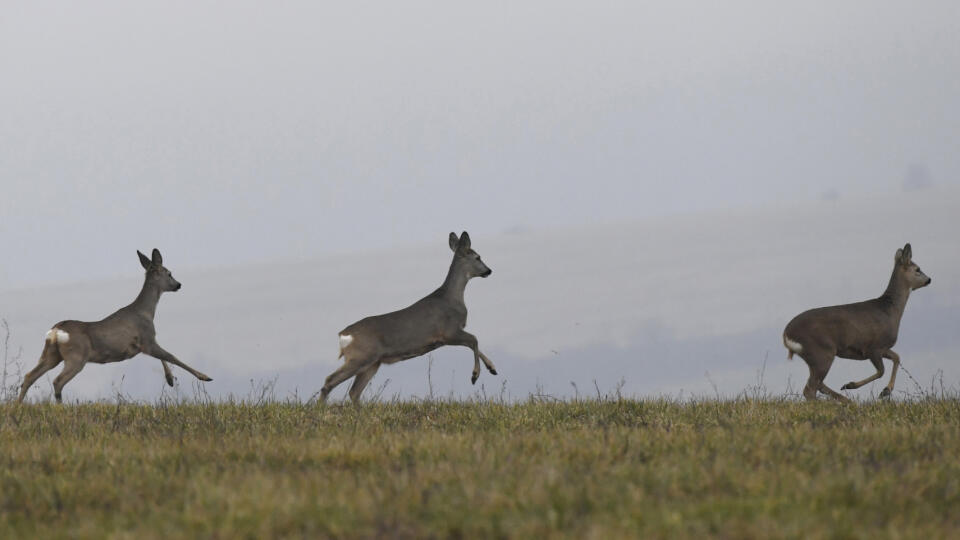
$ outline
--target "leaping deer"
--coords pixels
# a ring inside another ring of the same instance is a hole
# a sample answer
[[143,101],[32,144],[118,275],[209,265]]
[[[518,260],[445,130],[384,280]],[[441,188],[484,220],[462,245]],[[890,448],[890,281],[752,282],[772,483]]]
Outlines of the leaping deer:
[[909,243],[896,251],[894,268],[886,291],[879,298],[857,303],[813,309],[796,316],[786,327],[783,334],[783,341],[789,352],[788,359],[798,354],[808,364],[810,375],[803,392],[806,400],[815,400],[818,390],[840,401],[849,402],[847,398],[826,386],[823,381],[833,362],[835,357],[857,360],[870,360],[877,373],[858,382],[848,382],[841,389],[856,389],[881,377],[884,373],[883,357],[892,360],[893,368],[889,382],[880,394],[880,398],[888,398],[892,392],[900,362],[899,356],[891,349],[896,343],[901,319],[911,291],[927,286],[933,281],[912,260],[912,250]]
[[475,363],[471,379],[474,385],[479,376],[481,360],[492,375],[497,374],[494,364],[479,350],[477,338],[464,330],[467,320],[467,310],[464,300],[464,291],[467,283],[472,277],[488,277],[493,271],[482,262],[479,254],[472,249],[469,235],[464,231],[459,238],[452,231],[449,236],[449,246],[454,254],[446,279],[437,290],[405,309],[382,315],[368,317],[350,325],[339,333],[340,354],[345,363],[326,379],[319,396],[320,401],[324,402],[333,388],[351,377],[356,377],[348,393],[352,401],[357,402],[364,389],[382,364],[390,364],[422,355],[444,345],[461,345],[473,350]]
[[213,381],[210,377],[188,366],[158,345],[153,321],[159,299],[163,292],[180,290],[181,285],[162,264],[162,255],[155,248],[150,259],[137,250],[141,264],[146,271],[145,281],[141,291],[133,302],[100,321],[95,322],[65,321],[56,324],[47,333],[44,347],[38,365],[26,375],[17,401],[22,402],[30,386],[42,375],[63,361],[65,367],[53,382],[56,401],[62,403],[62,388],[90,362],[101,364],[126,360],[141,352],[161,360],[167,383],[173,387],[174,379],[167,362],[181,367],[202,381]]

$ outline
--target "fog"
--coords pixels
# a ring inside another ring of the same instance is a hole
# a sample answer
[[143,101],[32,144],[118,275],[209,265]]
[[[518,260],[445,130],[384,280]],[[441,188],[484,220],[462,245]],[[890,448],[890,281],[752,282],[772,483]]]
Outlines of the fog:
[[[158,247],[185,289],[160,302],[157,324],[161,345],[216,380],[203,388],[213,396],[242,395],[267,380],[279,396],[309,397],[336,365],[336,332],[353,320],[408,305],[440,284],[449,261],[446,234],[467,229],[495,275],[468,286],[469,328],[501,372],[482,375],[483,392],[523,397],[538,391],[564,397],[596,387],[639,395],[740,392],[756,382],[758,370],[772,393],[795,390],[807,375],[802,361],[785,362],[779,332],[790,317],[806,308],[876,297],[884,287],[895,250],[909,240],[934,285],[915,294],[907,308],[897,349],[920,384],[928,385],[941,369],[946,384],[957,385],[957,217],[960,170],[960,9],[955,2],[807,2],[774,6],[764,2],[494,3],[466,7],[447,3],[139,3],[108,1],[83,4],[37,2],[7,7],[0,21],[0,316],[10,322],[13,352],[22,347],[24,368],[33,367],[48,326],[62,319],[98,320],[134,298],[143,278],[134,251]],[[87,367],[65,390],[69,399],[96,399],[120,392],[150,400],[162,392],[158,361],[139,357],[119,365]],[[469,385],[470,353],[462,348],[435,351],[430,372],[434,393],[464,398],[481,389]],[[372,384],[386,395],[427,395],[427,358],[384,367]],[[870,372],[866,363],[838,361],[827,381],[835,387]],[[192,393],[186,373],[178,373],[182,392]],[[49,381],[40,381],[31,395],[49,393]],[[916,386],[901,375],[898,389]]]
[[[473,237],[473,245],[495,272],[488,278],[474,278],[465,292],[470,314],[467,329],[479,337],[481,347],[497,365],[499,376],[482,373],[479,386],[469,385],[473,354],[468,349],[448,347],[421,358],[383,367],[371,385],[370,396],[388,380],[380,397],[474,397],[480,395],[525,398],[534,393],[566,398],[582,392],[638,396],[737,395],[762,383],[765,391],[778,396],[799,390],[808,375],[802,360],[787,361],[781,338],[782,326],[799,311],[822,305],[851,302],[879,296],[886,286],[896,249],[911,240],[915,259],[935,281],[932,286],[914,292],[908,304],[897,348],[910,375],[898,378],[900,395],[930,391],[932,386],[960,389],[960,332],[960,260],[953,229],[960,191],[939,190],[853,202],[829,201],[734,214],[724,212],[662,218],[621,224]],[[179,271],[176,251],[165,253],[165,263],[185,287],[162,297],[157,316],[158,341],[189,364],[216,379],[202,390],[214,398],[249,397],[269,385],[273,397],[308,399],[337,366],[337,332],[358,318],[404,307],[440,285],[452,255],[442,234],[432,242],[408,249],[320,258],[308,262],[233,266],[197,271]],[[22,342],[28,368],[39,354],[44,332],[63,315],[92,321],[133,300],[143,279],[138,260],[129,253],[126,279],[0,293],[17,344]],[[121,364],[88,366],[68,388],[71,396],[95,399],[117,394],[149,400],[160,395],[164,379],[158,361],[142,356]],[[873,372],[868,362],[837,360],[827,382],[836,387]],[[176,369],[180,393],[192,396],[198,391],[190,375]],[[49,382],[40,382],[32,395],[49,394]],[[875,396],[882,384],[852,395]],[[913,210],[908,217],[900,214],[906,204]]]

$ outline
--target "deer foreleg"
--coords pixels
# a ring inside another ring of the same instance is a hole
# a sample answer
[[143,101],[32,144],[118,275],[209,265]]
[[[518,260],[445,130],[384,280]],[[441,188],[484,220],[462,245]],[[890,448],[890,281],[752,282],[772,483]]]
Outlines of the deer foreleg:
[[492,375],[497,375],[496,369],[492,362],[478,349],[477,353],[483,362],[485,366]]
[[145,347],[143,352],[161,361],[165,369],[165,375],[169,383],[172,376],[166,363],[168,362],[177,366],[189,372],[199,380],[209,382],[212,378],[192,368],[179,360],[172,354],[166,351],[156,343],[152,343]]
[[474,351],[474,367],[471,376],[471,384],[475,384],[479,377],[480,373],[480,360],[477,351]]
[[470,348],[474,354],[474,367],[471,378],[471,383],[475,384],[479,377],[480,373],[480,365],[481,359],[491,374],[496,375],[496,370],[491,361],[479,350],[477,337],[461,329],[457,335],[448,341],[447,344],[464,346]]
[[882,361],[882,357],[878,356],[874,358],[871,358],[870,361],[876,369],[876,373],[858,382],[850,382],[842,386],[840,390],[856,389],[865,385],[882,377],[884,373],[884,367]]
[[164,374],[166,381],[169,386],[174,386],[174,377],[171,371],[167,362],[163,360],[160,360],[163,368]]
[[883,355],[884,358],[888,358],[893,362],[893,366],[890,379],[887,385],[881,393],[880,398],[889,398],[892,392],[900,363],[900,358],[898,354],[891,350],[887,350]]

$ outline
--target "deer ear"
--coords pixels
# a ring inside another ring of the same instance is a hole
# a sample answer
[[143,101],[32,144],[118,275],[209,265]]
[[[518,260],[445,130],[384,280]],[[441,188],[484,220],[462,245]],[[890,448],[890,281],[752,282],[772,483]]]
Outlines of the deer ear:
[[459,246],[465,249],[469,249],[471,246],[471,241],[469,235],[466,231],[463,231],[460,237]]
[[156,266],[161,266],[163,262],[162,256],[158,249],[154,248],[152,251],[152,263]]
[[137,249],[137,253],[139,257],[141,265],[142,265],[145,270],[149,270],[151,266],[151,260],[138,250]]
[[907,243],[902,250],[901,260],[902,264],[907,265],[911,264],[912,258],[912,249],[911,244]]
[[451,250],[455,252],[456,251],[458,246],[459,240],[457,236],[454,232],[451,232],[449,236],[449,246]]

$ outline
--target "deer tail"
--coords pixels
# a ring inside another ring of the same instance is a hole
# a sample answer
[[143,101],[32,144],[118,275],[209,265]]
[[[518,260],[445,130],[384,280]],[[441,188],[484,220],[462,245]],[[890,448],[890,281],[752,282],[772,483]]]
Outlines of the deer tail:
[[70,342],[70,334],[62,329],[55,327],[47,332],[45,339],[46,343],[55,345]]
[[785,334],[783,336],[783,342],[785,346],[788,350],[788,360],[792,359],[795,354],[801,354],[803,350],[803,346],[798,342],[791,339]]
[[46,333],[44,348],[42,352],[42,356],[52,356],[62,361],[62,357],[59,349],[59,345],[70,341],[70,337],[69,333],[58,328],[53,328]]
[[353,342],[354,338],[350,335],[341,333],[339,336],[339,349],[340,353],[338,358],[343,358],[345,349]]

